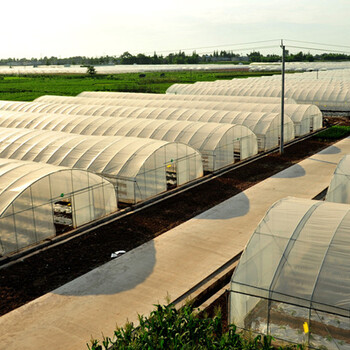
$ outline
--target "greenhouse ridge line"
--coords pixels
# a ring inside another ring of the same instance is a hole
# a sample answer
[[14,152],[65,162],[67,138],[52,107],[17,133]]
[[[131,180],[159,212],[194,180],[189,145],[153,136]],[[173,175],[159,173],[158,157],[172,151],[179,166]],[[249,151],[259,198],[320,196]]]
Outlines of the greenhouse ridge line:
[[[161,194],[143,202],[133,205],[87,224],[63,234],[55,237],[40,244],[19,252],[18,253],[0,258],[0,270],[22,261],[43,251],[65,243],[113,222],[119,220],[136,213],[151,206],[162,202],[184,192],[197,187],[210,181],[222,176],[231,171],[237,169],[261,159],[280,150],[278,146],[274,148],[247,159],[222,168],[189,183],[185,184],[170,191]],[[284,148],[290,146],[305,140],[328,128],[323,128],[308,134],[297,138],[284,144]]]

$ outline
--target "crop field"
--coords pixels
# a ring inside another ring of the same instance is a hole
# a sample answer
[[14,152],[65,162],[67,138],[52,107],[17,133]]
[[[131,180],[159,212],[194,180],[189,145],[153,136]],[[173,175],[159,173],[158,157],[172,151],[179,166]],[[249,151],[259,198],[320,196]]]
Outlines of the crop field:
[[168,87],[175,83],[193,83],[197,81],[212,81],[222,79],[244,78],[257,76],[277,74],[274,72],[263,73],[259,72],[226,71],[189,71],[185,72],[166,72],[162,73],[158,72],[146,73],[128,73],[109,75],[36,75],[7,76],[7,75],[0,76],[0,100],[25,101],[31,101],[40,96],[45,95],[61,95],[74,96],[84,91],[112,91],[135,92],[160,93],[165,93]]

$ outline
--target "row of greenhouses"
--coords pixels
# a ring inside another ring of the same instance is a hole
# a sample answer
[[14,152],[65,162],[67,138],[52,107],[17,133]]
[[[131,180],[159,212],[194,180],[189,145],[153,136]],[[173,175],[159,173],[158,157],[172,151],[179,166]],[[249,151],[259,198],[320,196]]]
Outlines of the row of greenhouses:
[[[151,100],[141,99],[137,100],[124,98],[122,99],[110,99],[101,101],[104,106],[120,106],[137,107],[141,108],[145,107],[158,108],[175,108],[230,111],[245,111],[256,112],[279,113],[281,109],[280,105],[275,103],[245,103],[241,101],[234,102],[214,101],[207,101],[155,100]],[[315,105],[306,105],[290,104],[286,103],[285,110],[286,115],[293,121],[295,129],[295,136],[299,136],[307,134],[312,130],[322,128],[322,113]],[[69,104],[70,103],[86,105],[97,105],[102,103],[99,98],[70,97],[58,96],[43,96],[35,100],[36,102]]]
[[257,142],[255,134],[248,128],[243,125],[193,122],[170,120],[138,119],[89,116],[78,116],[73,118],[69,115],[46,114],[42,113],[8,112],[0,112],[0,127],[58,131],[75,134],[101,136],[116,136],[137,137],[143,139],[152,139],[186,144],[199,151],[202,157],[204,171],[213,171],[247,158],[257,154]]
[[1,188],[0,197],[2,205],[0,215],[0,255],[7,255],[52,238],[57,235],[108,215],[118,210],[118,201],[130,204],[145,200],[175,187],[196,179],[203,175],[203,168],[201,154],[193,148],[183,143],[155,140],[144,138],[113,136],[88,136],[62,132],[16,128],[8,128],[0,127],[0,160]]
[[[14,102],[2,101],[0,104],[0,111],[11,111],[61,114],[65,114],[73,116],[99,116],[118,117],[136,119],[148,119],[171,120],[212,123],[237,124],[248,128],[256,135],[258,144],[258,151],[264,151],[279,145],[280,135],[280,117],[279,113],[256,112],[244,111],[230,111],[218,110],[198,109],[143,107],[110,106],[100,105],[71,104],[28,102]],[[294,124],[290,117],[286,115],[284,119],[284,139],[286,142],[294,139],[295,135],[294,130]]]
[[249,240],[231,280],[230,295],[230,321],[240,328],[256,333],[272,335],[275,339],[288,342],[304,344],[312,348],[346,350],[350,349],[350,278],[350,261],[348,257],[350,250],[350,155],[346,155],[339,163],[335,171],[328,189],[325,201],[308,200],[289,197],[276,202],[268,211]]
[[[315,105],[322,110],[329,111],[350,111],[350,79],[332,79],[332,75],[328,74],[319,79],[315,76],[307,78],[301,74],[289,75],[287,73],[285,81],[285,98],[289,98],[294,100],[299,104],[310,104]],[[168,88],[167,94],[184,95],[203,95],[236,96],[281,97],[281,79],[280,75],[271,77],[258,77],[243,79],[223,80],[219,80],[212,82],[199,82],[192,84],[174,84]],[[342,76],[350,77],[345,72]]]
[[[199,178],[206,172],[212,172],[278,146],[280,141],[281,121],[279,98],[252,97],[198,96],[162,95],[146,94],[85,92],[76,97],[43,96],[32,102],[0,101],[0,159],[30,163],[33,170],[38,163],[53,167],[80,171],[87,175],[87,184],[83,182],[85,190],[73,186],[74,173],[70,184],[67,179],[53,182],[66,184],[56,188],[59,194],[48,191],[44,206],[37,208],[36,190],[29,180],[17,196],[25,203],[20,210],[18,204],[9,204],[0,217],[4,225],[4,233],[1,237],[2,255],[10,253],[68,230],[107,215],[117,210],[118,202],[132,204],[140,202]],[[284,141],[291,141],[296,136],[304,135],[322,126],[322,115],[317,107],[310,105],[299,105],[292,99],[287,98],[285,102],[286,108],[284,119]],[[100,179],[103,190],[98,198],[108,201],[98,204],[94,178]],[[43,223],[39,220],[48,216],[47,229],[40,233]],[[44,176],[46,180],[38,179],[38,183],[50,182],[53,175]],[[38,212],[47,213],[40,219]],[[62,177],[66,172],[56,170]],[[19,222],[26,222],[26,230]],[[79,200],[86,196],[90,199]],[[29,219],[22,219],[23,214]],[[29,231],[34,232],[30,237]]]

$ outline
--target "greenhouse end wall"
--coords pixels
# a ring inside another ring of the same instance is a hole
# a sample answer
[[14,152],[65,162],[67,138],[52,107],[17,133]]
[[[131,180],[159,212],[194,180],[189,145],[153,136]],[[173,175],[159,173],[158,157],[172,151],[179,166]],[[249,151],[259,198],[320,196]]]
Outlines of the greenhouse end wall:
[[[107,215],[117,210],[117,203],[115,190],[113,185],[101,177],[84,171],[67,169],[51,173],[41,178],[24,189],[7,207],[0,217],[0,255],[7,255],[54,237],[58,234],[77,227]],[[0,195],[0,199],[5,200],[6,192]],[[54,166],[44,164],[49,168]],[[34,167],[38,164],[34,163]]]
[[249,240],[231,280],[230,297],[230,322],[243,329],[262,334],[269,334],[282,341],[305,344],[314,348],[320,348],[348,350],[350,346],[350,280],[344,276],[349,276],[350,270],[349,254],[350,248],[350,205],[293,198],[286,198],[275,203],[266,214]]

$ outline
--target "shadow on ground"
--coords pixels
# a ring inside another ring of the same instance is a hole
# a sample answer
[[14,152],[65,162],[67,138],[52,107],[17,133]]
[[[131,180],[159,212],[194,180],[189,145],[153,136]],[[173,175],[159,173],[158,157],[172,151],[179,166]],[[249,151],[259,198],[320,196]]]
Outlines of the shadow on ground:
[[117,258],[112,260],[72,281],[53,291],[52,293],[62,295],[86,296],[87,295],[109,295],[118,293],[133,289],[138,285],[145,281],[153,271],[156,261],[156,253],[153,240],[138,247]]

